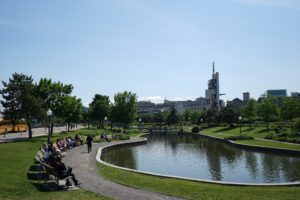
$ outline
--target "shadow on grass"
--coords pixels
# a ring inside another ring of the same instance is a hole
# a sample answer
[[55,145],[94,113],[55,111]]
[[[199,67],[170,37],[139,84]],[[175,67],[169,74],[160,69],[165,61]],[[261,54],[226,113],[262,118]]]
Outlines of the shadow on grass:
[[50,175],[45,172],[40,164],[36,164],[31,165],[26,175],[27,175],[27,178],[33,186],[37,188],[40,192],[52,192],[63,191],[67,190],[67,188],[63,186],[57,184],[55,181],[51,180]]
[[228,131],[235,129],[237,127],[226,127],[224,128],[223,128],[219,130],[214,131],[214,133],[216,133]]
[[37,188],[40,192],[53,192],[62,191],[66,191],[67,189],[61,187],[56,184],[55,182],[50,182],[50,181],[48,182],[31,182],[31,184]]
[[254,127],[250,128],[250,127],[242,130],[246,132],[247,132],[255,130],[255,128]]
[[258,133],[267,133],[271,131],[270,129],[263,129],[257,132]]

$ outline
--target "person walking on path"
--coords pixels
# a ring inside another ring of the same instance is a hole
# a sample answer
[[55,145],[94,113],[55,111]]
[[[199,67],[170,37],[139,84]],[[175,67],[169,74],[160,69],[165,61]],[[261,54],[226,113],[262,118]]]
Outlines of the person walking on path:
[[4,137],[6,137],[8,131],[6,127],[5,129],[4,133]]
[[87,136],[86,140],[87,144],[88,152],[89,154],[92,149],[92,146],[93,138],[90,134],[89,136]]

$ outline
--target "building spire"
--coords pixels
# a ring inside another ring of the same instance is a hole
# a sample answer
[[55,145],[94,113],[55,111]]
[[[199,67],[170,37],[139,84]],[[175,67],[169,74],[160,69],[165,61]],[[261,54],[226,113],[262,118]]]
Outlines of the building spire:
[[213,74],[215,74],[215,63],[213,61]]

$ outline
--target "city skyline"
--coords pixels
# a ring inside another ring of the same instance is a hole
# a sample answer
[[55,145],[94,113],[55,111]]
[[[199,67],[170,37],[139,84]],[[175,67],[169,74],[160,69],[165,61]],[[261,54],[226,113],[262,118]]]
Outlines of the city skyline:
[[29,0],[25,1],[0,1],[0,64],[1,70],[0,79],[6,82],[13,72],[31,74],[36,82],[41,78],[50,78],[54,81],[60,81],[74,86],[73,94],[80,98],[86,107],[96,93],[107,95],[112,99],[114,94],[126,90],[137,93],[139,100],[151,100],[157,103],[165,100],[194,100],[199,97],[204,97],[208,81],[211,77],[213,60],[216,64],[216,72],[220,72],[220,92],[227,94],[221,97],[224,101],[241,98],[243,92],[250,92],[250,96],[256,99],[268,89],[288,89],[288,94],[300,91],[299,77],[300,27],[298,26],[300,18],[300,1],[283,2],[276,0],[215,0],[207,2],[191,1],[187,2],[171,1],[136,1],[132,0],[92,1],[88,2],[74,1],[70,2],[62,1],[41,2]]

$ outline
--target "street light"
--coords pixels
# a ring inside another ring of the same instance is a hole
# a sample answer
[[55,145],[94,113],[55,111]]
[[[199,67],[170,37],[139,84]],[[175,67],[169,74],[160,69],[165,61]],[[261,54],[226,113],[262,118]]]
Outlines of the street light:
[[105,132],[106,130],[106,123],[108,118],[107,117],[106,115],[104,118],[105,128]]
[[139,118],[138,123],[139,129],[141,129],[140,126],[140,124],[142,120],[143,119]]
[[242,121],[242,117],[240,116],[239,115],[240,127],[240,135],[242,132],[241,125]]
[[53,113],[52,113],[51,109],[48,109],[47,113],[46,113],[48,117],[49,122],[48,137],[48,144],[50,144],[50,140],[51,130],[51,117]]

